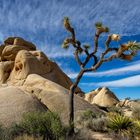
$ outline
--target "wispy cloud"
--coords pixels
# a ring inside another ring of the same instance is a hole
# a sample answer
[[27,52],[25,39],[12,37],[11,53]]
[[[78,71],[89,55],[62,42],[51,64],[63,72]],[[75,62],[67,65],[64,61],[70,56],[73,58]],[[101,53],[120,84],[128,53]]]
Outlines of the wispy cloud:
[[95,83],[81,83],[81,85],[83,85],[87,86],[85,85],[90,86],[100,86],[115,87],[140,87],[140,75],[135,75],[137,76],[133,76],[126,78],[125,78],[118,80],[110,81]]
[[121,67],[122,68],[113,69],[105,71],[93,73],[88,73],[84,75],[88,76],[94,76],[98,77],[107,76],[117,76],[126,74],[130,74],[134,72],[140,72],[140,65],[139,61],[137,62],[135,62],[135,64],[127,66]]
[[10,35],[21,35],[26,38],[28,34],[28,38],[32,41],[37,39],[41,41],[48,40],[49,43],[57,43],[62,40],[64,31],[62,23],[62,18],[65,16],[69,16],[72,20],[72,22],[78,33],[77,34],[79,38],[83,38],[84,41],[92,37],[93,33],[93,24],[97,21],[101,21],[105,24],[110,27],[111,31],[114,32],[127,35],[130,34],[139,34],[140,30],[139,25],[140,27],[140,9],[139,7],[140,1],[136,0],[130,1],[132,0],[107,0],[109,1],[103,0],[91,0],[88,2],[85,0],[76,0],[78,1],[72,0],[71,1],[65,0],[25,0],[1,0],[0,5],[0,26],[2,27],[0,33],[3,37]]
[[39,48],[44,52],[45,52],[48,57],[51,58],[55,58],[53,59],[57,58],[70,57],[74,56],[73,55],[72,51],[73,53],[72,49],[65,50],[62,48],[60,47],[62,46],[58,46],[56,45],[55,47],[55,45],[52,47],[46,47],[48,48],[43,47]]
[[[95,77],[102,77],[117,76],[123,75],[126,74],[124,75],[129,74],[133,74],[135,72],[140,73],[140,61],[138,61],[130,63],[128,66],[126,66],[119,68],[108,70],[105,71],[92,73],[93,72],[89,73],[85,73],[84,76],[90,77],[94,76]],[[74,78],[76,77],[78,73],[74,72],[70,72],[69,74],[68,72],[69,77]]]

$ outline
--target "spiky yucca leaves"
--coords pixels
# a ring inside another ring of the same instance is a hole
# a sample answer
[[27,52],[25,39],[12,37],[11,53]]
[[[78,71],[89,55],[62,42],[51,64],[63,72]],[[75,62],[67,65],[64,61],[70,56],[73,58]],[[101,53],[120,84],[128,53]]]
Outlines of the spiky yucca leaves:
[[83,46],[86,50],[90,49],[90,45],[86,44],[83,45]]
[[69,31],[71,30],[71,27],[70,22],[68,17],[64,17],[63,22],[65,28]]
[[99,32],[107,32],[105,33],[109,32],[109,28],[108,27],[104,27],[102,23],[100,22],[96,22],[95,24],[96,30],[97,28]]
[[136,51],[140,50],[140,43],[139,43],[135,41],[129,41],[125,44],[122,44],[121,46],[123,49],[123,51],[127,51],[138,52]]
[[96,22],[95,25],[96,28],[101,28],[102,27],[102,23],[100,22]]
[[62,48],[67,49],[69,48],[70,39],[67,38],[63,41]]
[[118,133],[122,135],[131,135],[131,130],[134,125],[130,118],[123,116],[119,114],[117,114],[115,115],[110,118],[109,117],[108,125],[107,125],[110,130]]
[[[135,41],[128,41],[127,43],[123,44],[122,43],[118,49],[117,56],[122,59],[125,60],[126,60],[130,61],[136,54],[139,49],[140,51],[140,43],[139,43]],[[127,52],[126,54],[124,53]]]
[[137,52],[139,49],[140,51],[140,43],[138,43],[135,41],[130,41],[126,44],[128,45],[128,49],[132,51]]

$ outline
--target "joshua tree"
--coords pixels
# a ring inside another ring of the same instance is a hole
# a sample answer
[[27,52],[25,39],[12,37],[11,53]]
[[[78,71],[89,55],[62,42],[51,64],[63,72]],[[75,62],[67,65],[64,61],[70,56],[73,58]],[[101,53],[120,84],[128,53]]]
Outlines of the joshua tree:
[[[69,121],[70,129],[69,134],[73,134],[74,132],[74,96],[75,90],[77,87],[84,73],[89,72],[95,72],[102,64],[106,62],[111,61],[114,59],[121,59],[130,61],[131,60],[133,56],[135,56],[138,49],[140,49],[140,43],[138,43],[135,41],[130,41],[124,44],[121,44],[117,47],[110,47],[111,40],[112,41],[119,41],[120,39],[120,35],[116,34],[110,34],[109,32],[109,28],[102,25],[102,23],[98,22],[95,24],[96,30],[94,37],[94,45],[92,49],[89,45],[85,44],[82,45],[80,41],[76,38],[74,29],[71,25],[68,17],[65,17],[63,21],[64,26],[66,30],[70,33],[71,36],[66,38],[63,43],[62,47],[66,49],[68,49],[70,45],[74,48],[74,55],[75,59],[80,67],[80,71],[70,88],[69,110]],[[98,40],[100,36],[103,33],[108,33],[107,36],[107,38],[105,42],[105,47],[104,51],[100,54],[100,56],[97,55],[97,52],[99,48],[98,44]],[[94,61],[88,69],[86,66],[86,64],[91,60],[89,59],[93,59]],[[85,60],[83,61],[81,61],[80,56],[83,55],[85,56]]]

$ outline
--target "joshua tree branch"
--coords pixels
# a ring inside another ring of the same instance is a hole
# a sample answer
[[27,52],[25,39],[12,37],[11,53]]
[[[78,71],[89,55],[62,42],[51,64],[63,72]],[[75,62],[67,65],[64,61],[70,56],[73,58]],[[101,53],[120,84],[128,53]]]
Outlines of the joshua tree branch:
[[96,32],[94,38],[94,49],[93,54],[95,54],[97,52],[98,48],[98,40],[101,34],[101,33],[106,32],[102,29],[104,28],[99,28],[101,29],[96,29]]
[[[111,55],[109,58],[105,59],[104,60],[105,55],[112,51],[116,51],[119,49],[117,48],[109,48],[107,49],[101,54],[100,59],[98,62],[96,61],[95,65],[90,68],[84,69],[84,72],[87,72],[94,71],[101,66],[103,62],[110,61],[114,58],[115,58],[118,56],[116,55],[117,53]],[[108,46],[110,43],[109,41],[109,43]]]
[[99,26],[96,26],[96,30],[94,38],[94,49],[93,54],[97,54],[96,53],[98,49],[98,40],[101,34],[109,31],[110,30],[106,27],[103,27],[101,24],[99,28]]
[[80,66],[80,68],[83,64],[80,59],[78,53],[78,49],[76,49],[74,53],[75,58],[77,62]]
[[111,41],[111,35],[108,35],[108,37],[105,43],[106,49],[110,48],[109,47],[109,45]]

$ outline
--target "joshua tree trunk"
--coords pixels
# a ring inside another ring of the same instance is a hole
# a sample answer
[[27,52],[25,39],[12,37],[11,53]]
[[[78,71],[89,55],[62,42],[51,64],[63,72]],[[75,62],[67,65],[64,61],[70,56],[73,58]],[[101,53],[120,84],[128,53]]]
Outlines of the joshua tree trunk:
[[74,94],[76,87],[77,89],[78,84],[84,73],[84,72],[85,71],[81,70],[78,75],[75,81],[71,86],[70,88],[70,92],[69,97],[70,95],[69,100],[69,127],[70,125],[69,135],[72,135],[74,132]]

